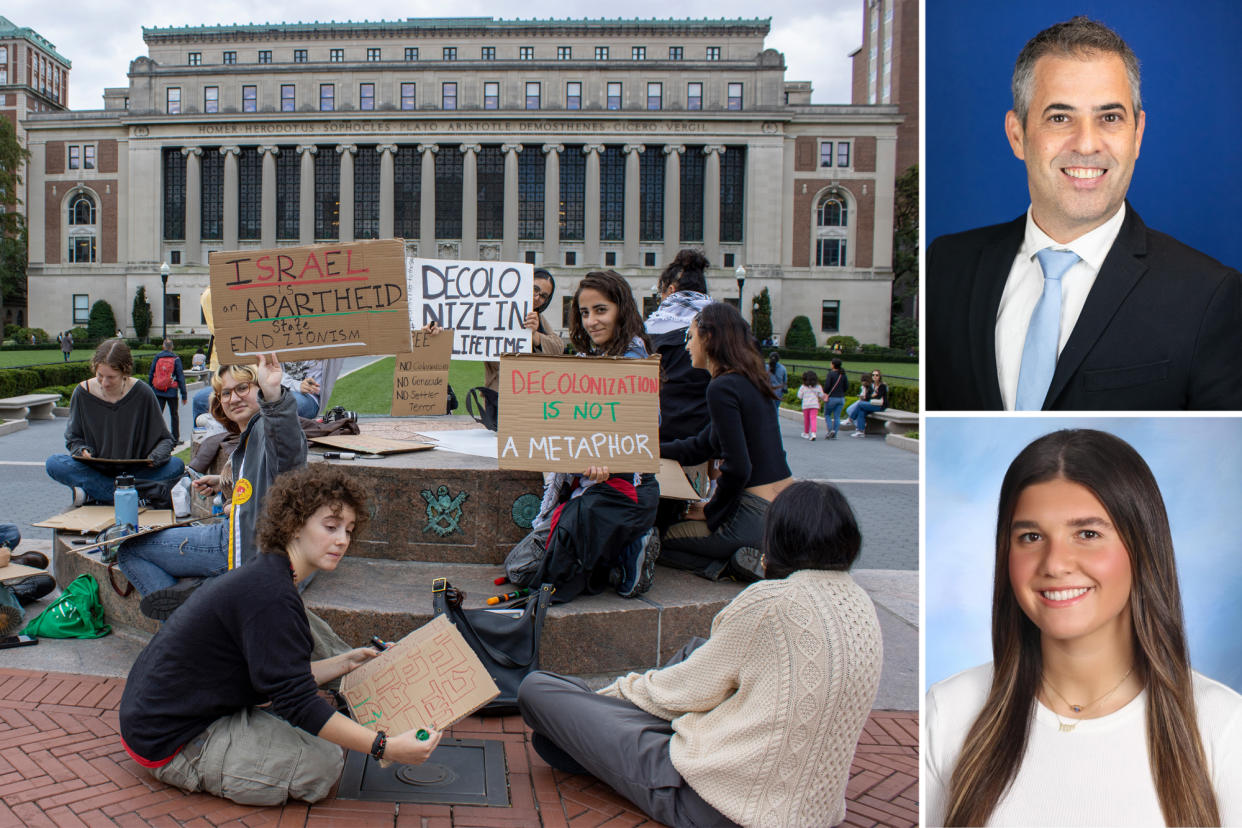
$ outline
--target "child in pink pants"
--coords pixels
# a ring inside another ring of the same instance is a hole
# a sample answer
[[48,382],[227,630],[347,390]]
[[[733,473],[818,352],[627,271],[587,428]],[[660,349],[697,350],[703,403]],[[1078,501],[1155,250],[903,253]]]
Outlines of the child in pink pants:
[[797,395],[801,401],[801,405],[804,421],[804,430],[800,437],[812,441],[816,440],[816,426],[821,402],[827,397],[819,384],[817,376],[814,371],[808,370],[802,374],[802,384],[797,391]]

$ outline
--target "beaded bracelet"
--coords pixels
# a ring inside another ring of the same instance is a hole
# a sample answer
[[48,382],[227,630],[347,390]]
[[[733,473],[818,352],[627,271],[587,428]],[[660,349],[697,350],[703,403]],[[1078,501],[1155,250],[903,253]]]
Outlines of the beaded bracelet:
[[370,755],[377,760],[381,760],[386,748],[387,739],[385,731],[377,731],[377,732],[370,751]]

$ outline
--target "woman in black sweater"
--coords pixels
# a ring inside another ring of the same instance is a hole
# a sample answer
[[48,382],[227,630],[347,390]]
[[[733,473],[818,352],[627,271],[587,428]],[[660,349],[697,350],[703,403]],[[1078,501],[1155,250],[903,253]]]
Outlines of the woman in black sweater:
[[687,331],[686,348],[695,367],[706,369],[713,377],[707,388],[707,405],[711,420],[708,429],[693,437],[661,443],[661,455],[690,466],[714,459],[720,462],[715,492],[706,506],[691,505],[684,521],[669,527],[662,541],[661,562],[715,579],[726,573],[750,581],[763,577],[759,551],[768,504],[793,481],[786,461],[774,405],[775,396],[748,326],[737,310],[725,303],[712,303],[703,308]]
[[129,755],[160,781],[190,792],[203,791],[247,805],[275,805],[289,798],[315,802],[327,795],[343,767],[342,747],[409,764],[425,762],[441,736],[429,727],[423,734],[412,730],[387,738],[336,712],[316,688],[349,672],[379,653],[372,648],[360,648],[312,663],[312,636],[297,585],[315,571],[335,569],[368,516],[365,489],[339,468],[318,463],[280,476],[268,494],[257,533],[263,555],[199,588],[167,621],[138,657],[129,673],[119,712],[122,743]]

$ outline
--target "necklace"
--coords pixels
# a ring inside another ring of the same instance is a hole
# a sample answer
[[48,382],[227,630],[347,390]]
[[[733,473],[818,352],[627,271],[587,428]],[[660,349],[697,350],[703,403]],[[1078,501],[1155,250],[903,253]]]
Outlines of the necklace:
[[[1056,695],[1062,701],[1077,715],[1108,697],[1118,689],[1133,672],[1133,663],[1116,685],[1106,692],[1092,701],[1082,705],[1077,705],[1069,702],[1045,676],[1043,681]],[[1054,708],[1052,711],[1057,719],[1059,726],[1059,732],[1069,733],[1074,730],[1079,722],[1065,723]]]

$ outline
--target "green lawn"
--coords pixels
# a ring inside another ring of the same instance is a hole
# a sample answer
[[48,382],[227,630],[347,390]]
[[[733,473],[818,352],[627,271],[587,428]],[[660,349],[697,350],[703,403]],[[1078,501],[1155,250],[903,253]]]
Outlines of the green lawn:
[[[59,364],[65,361],[60,350],[26,350],[24,351],[0,351],[0,368],[23,367],[37,365]],[[94,353],[93,349],[74,349],[71,353],[69,362],[89,362]],[[150,356],[160,351],[158,347],[133,350],[133,357]]]
[[[395,361],[394,357],[387,357],[342,378],[335,384],[328,408],[339,405],[362,414],[372,414],[387,415],[391,410],[393,376]],[[482,362],[454,360],[450,363],[449,382],[458,398],[460,406],[454,414],[465,414],[465,394],[470,388],[483,385],[484,369]]]

